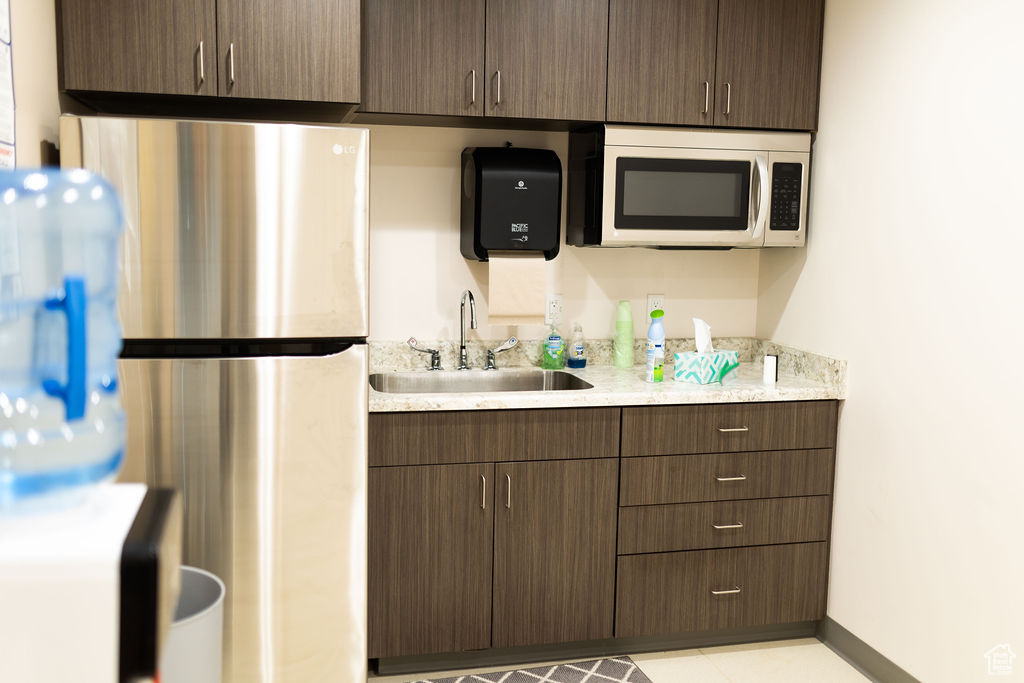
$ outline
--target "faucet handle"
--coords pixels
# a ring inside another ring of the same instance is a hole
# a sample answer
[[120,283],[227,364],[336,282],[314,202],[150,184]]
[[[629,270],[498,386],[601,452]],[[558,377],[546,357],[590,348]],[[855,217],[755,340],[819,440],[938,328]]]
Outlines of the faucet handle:
[[441,370],[440,359],[440,355],[438,350],[418,346],[419,342],[414,337],[410,337],[407,341],[407,345],[415,351],[423,353],[429,353],[431,357],[429,370]]
[[487,350],[487,360],[485,370],[496,370],[495,361],[495,354],[501,352],[506,351],[514,347],[519,343],[517,338],[511,335],[508,339],[496,348]]

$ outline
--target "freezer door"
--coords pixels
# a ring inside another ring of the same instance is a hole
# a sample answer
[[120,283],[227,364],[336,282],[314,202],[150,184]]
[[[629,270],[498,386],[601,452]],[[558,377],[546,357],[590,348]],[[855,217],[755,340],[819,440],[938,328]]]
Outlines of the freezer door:
[[119,368],[128,429],[124,479],[177,488],[183,492],[185,521],[183,562],[216,573],[226,584],[224,664],[226,683],[366,683],[367,357],[365,346],[358,345],[336,355],[317,357],[122,360]]
[[124,201],[125,217],[119,309],[125,337],[149,339],[194,338],[366,337],[367,333],[367,227],[369,131],[354,127],[82,117],[61,117],[62,147],[68,149],[67,165],[80,164],[109,178]]

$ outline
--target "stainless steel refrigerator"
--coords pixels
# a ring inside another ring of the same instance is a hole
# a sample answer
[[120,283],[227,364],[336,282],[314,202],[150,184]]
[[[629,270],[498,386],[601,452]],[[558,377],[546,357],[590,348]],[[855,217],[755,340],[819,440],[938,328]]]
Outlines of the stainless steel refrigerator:
[[215,572],[226,584],[224,680],[230,683],[366,683],[367,275],[368,130],[348,127],[93,117],[61,117],[61,164],[66,167],[82,166],[105,175],[118,190],[125,207],[120,313],[125,341],[118,377],[127,418],[126,466],[122,479],[179,488],[184,496],[185,524],[183,562]]

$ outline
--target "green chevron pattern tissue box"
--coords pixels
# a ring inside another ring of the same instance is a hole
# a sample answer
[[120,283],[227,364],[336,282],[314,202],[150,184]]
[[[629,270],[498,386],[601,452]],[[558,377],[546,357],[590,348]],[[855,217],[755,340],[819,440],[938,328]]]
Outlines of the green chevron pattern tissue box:
[[738,352],[730,350],[721,350],[710,353],[687,352],[674,354],[674,379],[678,381],[700,384],[708,384],[719,382],[739,365]]

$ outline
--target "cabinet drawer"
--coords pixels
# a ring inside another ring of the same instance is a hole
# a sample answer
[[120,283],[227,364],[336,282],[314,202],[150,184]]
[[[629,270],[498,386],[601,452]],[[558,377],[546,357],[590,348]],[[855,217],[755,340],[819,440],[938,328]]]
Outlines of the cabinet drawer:
[[641,407],[628,407],[622,409],[622,456],[633,456],[819,448],[831,448],[835,445],[837,401],[813,401],[808,402],[755,403]]
[[594,458],[613,458],[618,456],[619,438],[619,408],[572,408],[552,410],[508,410],[396,413],[374,413],[369,415],[369,466],[375,466]]
[[690,631],[818,620],[824,616],[827,560],[827,543],[818,542],[743,548],[623,556],[618,558],[616,637],[629,637],[675,634]]
[[834,452],[830,449],[811,450],[667,456],[622,459],[621,465],[620,505],[625,506],[801,496],[831,494]]
[[831,496],[805,497],[630,507],[620,508],[618,554],[630,554],[801,542],[827,540]]

